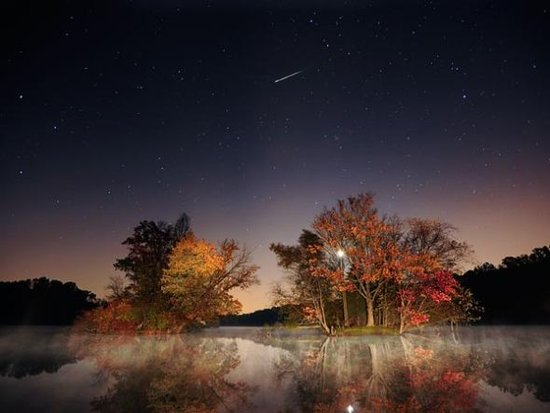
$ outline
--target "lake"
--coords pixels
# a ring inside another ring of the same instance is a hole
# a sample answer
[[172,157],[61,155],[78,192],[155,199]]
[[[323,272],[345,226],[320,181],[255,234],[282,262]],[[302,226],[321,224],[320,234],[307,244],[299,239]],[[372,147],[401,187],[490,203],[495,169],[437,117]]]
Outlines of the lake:
[[326,338],[312,329],[293,330],[227,327],[178,336],[120,336],[76,335],[63,328],[24,327],[0,329],[0,412],[7,412],[220,412],[478,412],[550,412],[550,327],[463,327],[453,336],[446,330],[427,331],[420,335],[344,337]]

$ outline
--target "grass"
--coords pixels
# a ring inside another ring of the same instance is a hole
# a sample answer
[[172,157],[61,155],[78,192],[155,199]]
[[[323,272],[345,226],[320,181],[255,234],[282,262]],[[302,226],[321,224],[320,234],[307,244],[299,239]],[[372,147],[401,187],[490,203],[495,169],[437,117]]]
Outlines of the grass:
[[358,327],[340,328],[336,330],[336,335],[347,336],[352,336],[375,335],[397,335],[399,334],[398,330],[394,328],[378,326],[371,327],[363,326]]

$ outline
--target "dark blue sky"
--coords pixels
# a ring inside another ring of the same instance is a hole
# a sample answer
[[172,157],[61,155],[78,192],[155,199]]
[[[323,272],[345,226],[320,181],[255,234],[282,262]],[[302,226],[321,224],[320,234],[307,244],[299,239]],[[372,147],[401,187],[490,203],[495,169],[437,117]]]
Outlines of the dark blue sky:
[[[243,296],[246,311],[268,305],[270,284],[282,277],[267,246],[271,242],[293,242],[321,208],[353,193],[374,191],[380,212],[445,219],[459,228],[461,238],[473,244],[478,261],[499,262],[504,256],[524,253],[549,242],[550,229],[550,81],[550,7],[542,1],[422,1],[292,2],[268,1],[236,2],[116,1],[93,2],[81,1],[21,2],[2,3],[1,128],[1,280],[45,275],[74,281],[101,294],[115,258],[125,253],[119,244],[142,218],[172,220],[187,211],[197,234],[212,241],[232,237],[249,245],[259,266],[262,286]],[[303,73],[274,84],[275,80],[296,71]]]

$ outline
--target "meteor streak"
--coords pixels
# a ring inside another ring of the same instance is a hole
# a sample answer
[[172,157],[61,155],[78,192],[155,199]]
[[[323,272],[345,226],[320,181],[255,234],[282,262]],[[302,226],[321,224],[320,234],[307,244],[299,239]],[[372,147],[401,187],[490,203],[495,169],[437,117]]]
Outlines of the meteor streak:
[[303,70],[299,71],[298,71],[283,77],[274,81],[274,83],[276,83],[280,82],[297,75],[303,72]]

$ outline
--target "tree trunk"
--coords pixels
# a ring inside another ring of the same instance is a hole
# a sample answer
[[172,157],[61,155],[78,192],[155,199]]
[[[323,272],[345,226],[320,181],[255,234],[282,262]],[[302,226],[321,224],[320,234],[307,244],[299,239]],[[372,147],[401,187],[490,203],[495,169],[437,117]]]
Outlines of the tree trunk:
[[344,291],[342,293],[343,304],[344,318],[344,327],[349,327],[349,314],[348,310],[347,293],[348,292]]
[[401,308],[399,314],[399,319],[400,323],[399,334],[401,334],[404,332],[405,326],[405,318],[404,316],[405,312],[403,300],[401,300]]
[[374,318],[373,314],[374,310],[374,308],[372,300],[367,300],[367,315],[368,319],[367,322],[367,326],[371,327],[375,326]]
[[318,304],[319,308],[317,311],[317,316],[319,324],[324,331],[328,336],[333,335],[333,333],[332,329],[328,324],[326,320],[326,317],[324,305],[324,301],[322,297],[322,296],[321,292],[319,295],[319,299]]
[[374,318],[374,298],[369,285],[366,283],[361,285],[358,291],[360,295],[364,298],[366,306],[365,307],[366,311],[367,325],[368,327],[372,327],[376,325]]

